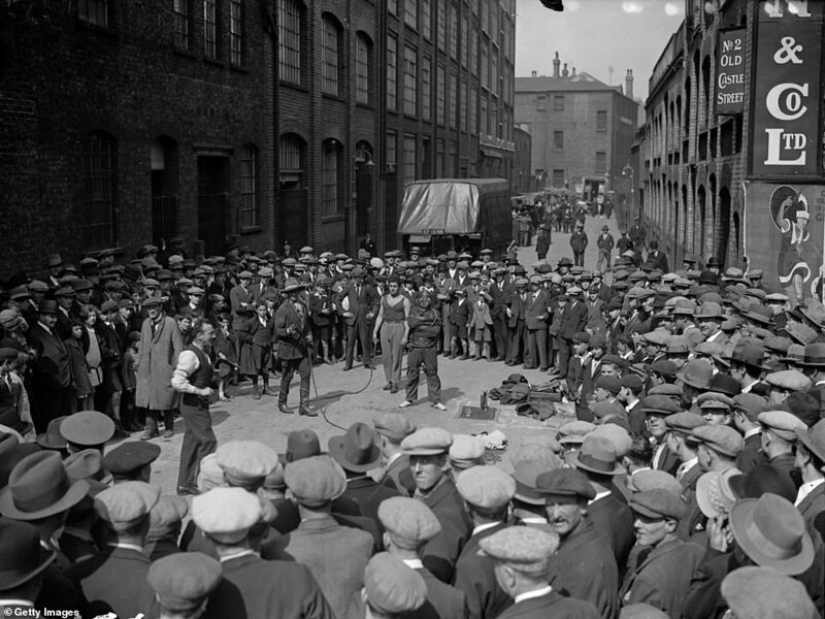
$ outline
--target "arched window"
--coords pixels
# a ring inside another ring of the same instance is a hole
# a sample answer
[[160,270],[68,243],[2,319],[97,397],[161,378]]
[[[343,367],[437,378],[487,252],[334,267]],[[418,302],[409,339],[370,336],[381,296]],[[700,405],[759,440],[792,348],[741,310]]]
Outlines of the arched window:
[[84,144],[83,161],[83,185],[81,197],[79,223],[84,246],[86,250],[101,249],[114,246],[116,240],[115,223],[116,169],[116,143],[113,137],[104,132],[94,131],[89,134]]
[[304,170],[306,146],[304,141],[299,135],[289,133],[282,136],[280,142],[279,154],[280,182],[282,186],[300,183]]
[[240,171],[241,189],[240,220],[241,227],[255,227],[260,225],[259,177],[258,169],[259,163],[258,148],[251,144],[246,144],[241,151]]
[[295,84],[302,84],[303,39],[305,30],[305,13],[303,5],[297,0],[279,0],[278,8],[279,12],[279,79]]
[[372,44],[368,37],[363,33],[359,32],[356,38],[355,70],[356,88],[356,103],[369,104],[369,94],[371,67]]
[[322,18],[322,92],[329,95],[340,95],[340,71],[342,64],[343,56],[341,52],[341,30],[337,22],[331,15],[325,14]]

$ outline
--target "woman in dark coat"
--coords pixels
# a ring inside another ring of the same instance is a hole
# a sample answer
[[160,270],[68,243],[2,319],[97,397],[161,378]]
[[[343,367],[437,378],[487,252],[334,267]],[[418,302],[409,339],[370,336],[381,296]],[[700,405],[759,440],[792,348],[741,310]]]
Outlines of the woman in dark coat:
[[258,386],[258,376],[263,378],[263,394],[274,395],[269,389],[269,373],[274,333],[274,323],[269,313],[265,302],[256,303],[255,314],[247,319],[239,330],[238,334],[241,347],[239,358],[239,373],[251,378],[253,385],[253,396],[256,400],[262,396]]

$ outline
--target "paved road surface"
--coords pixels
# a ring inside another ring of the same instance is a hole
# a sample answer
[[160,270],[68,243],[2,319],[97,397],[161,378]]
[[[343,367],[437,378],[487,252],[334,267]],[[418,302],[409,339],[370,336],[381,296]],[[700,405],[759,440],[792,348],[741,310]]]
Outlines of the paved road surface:
[[[379,359],[378,368],[372,374],[358,366],[346,373],[341,370],[343,364],[315,367],[312,394],[321,397],[315,405],[327,415],[312,418],[284,415],[276,410],[277,398],[264,396],[261,400],[253,400],[249,394],[251,388],[248,382],[229,403],[215,403],[211,408],[218,442],[234,440],[261,440],[280,452],[284,452],[287,434],[294,429],[310,428],[317,432],[325,449],[329,437],[345,433],[333,423],[345,428],[356,421],[369,422],[380,413],[397,410],[397,406],[404,398],[403,391],[393,396],[380,388],[386,383]],[[440,412],[430,407],[426,397],[426,385],[423,379],[419,391],[419,404],[405,410],[418,426],[440,425],[455,433],[475,433],[500,429],[508,436],[511,446],[517,445],[522,438],[539,430],[553,431],[557,424],[552,419],[546,424],[516,415],[513,406],[501,406],[496,402],[490,403],[499,410],[497,422],[486,422],[457,419],[459,408],[464,403],[478,404],[481,392],[497,386],[512,372],[523,372],[531,383],[545,383],[544,375],[537,370],[524,370],[486,361],[458,361],[439,357],[439,372],[442,382],[442,396],[448,410]],[[153,482],[162,485],[164,492],[175,493],[179,453],[183,430],[182,422],[178,421],[174,438],[167,440],[155,439],[162,448],[161,456],[153,468]],[[585,269],[594,270],[597,261],[596,238],[606,220],[613,234],[617,237],[615,220],[596,219],[586,221],[585,228],[590,241],[585,258]],[[548,260],[554,264],[564,256],[572,257],[568,234],[554,233]],[[520,262],[531,272],[534,264],[538,262],[534,247],[519,249]],[[297,406],[298,390],[296,381],[292,386],[289,404]],[[278,382],[274,378],[269,385],[277,389]],[[357,390],[358,395],[346,395]]]

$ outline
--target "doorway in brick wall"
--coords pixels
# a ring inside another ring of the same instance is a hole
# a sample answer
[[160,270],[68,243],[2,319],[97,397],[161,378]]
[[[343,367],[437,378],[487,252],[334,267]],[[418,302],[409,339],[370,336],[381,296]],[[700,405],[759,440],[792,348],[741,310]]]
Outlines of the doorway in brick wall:
[[228,156],[198,156],[198,238],[203,244],[203,251],[206,256],[224,254],[226,247],[226,234],[229,211],[230,181],[230,160]]
[[150,150],[151,177],[152,219],[152,243],[165,252],[171,239],[177,235],[179,166],[178,147],[177,142],[167,136],[160,136],[153,141]]

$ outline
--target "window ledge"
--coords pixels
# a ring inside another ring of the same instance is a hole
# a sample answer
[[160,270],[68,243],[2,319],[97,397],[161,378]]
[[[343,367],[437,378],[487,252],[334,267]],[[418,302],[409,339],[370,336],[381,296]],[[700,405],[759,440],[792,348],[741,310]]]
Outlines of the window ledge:
[[356,106],[358,108],[369,110],[374,110],[375,106],[371,104],[365,103],[358,103],[357,101]]
[[199,57],[197,55],[191,51],[187,49],[176,46],[173,47],[173,52],[175,55],[195,60]]
[[260,225],[255,225],[253,226],[241,226],[240,230],[240,234],[244,235],[247,234],[259,233],[259,232],[263,231],[263,227]]
[[212,65],[218,67],[224,68],[226,65],[226,63],[218,59],[213,58],[205,56],[204,59],[204,63]]
[[102,26],[87,21],[77,16],[77,22],[78,28],[88,32],[106,36],[113,39],[120,39],[120,33],[111,26]]
[[249,69],[245,67],[247,66],[242,65],[230,64],[230,69],[233,71],[244,74],[249,74]]
[[334,213],[336,214],[321,215],[321,222],[325,224],[328,223],[333,223],[340,222],[345,220],[345,213]]
[[342,102],[345,102],[345,99],[341,96],[328,93],[322,93],[322,98],[325,99]]

